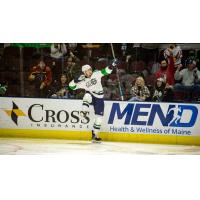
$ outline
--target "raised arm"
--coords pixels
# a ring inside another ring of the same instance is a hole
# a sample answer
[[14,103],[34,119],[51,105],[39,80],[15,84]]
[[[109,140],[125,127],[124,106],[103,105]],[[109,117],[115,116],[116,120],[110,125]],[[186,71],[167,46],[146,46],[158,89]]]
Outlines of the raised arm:
[[102,76],[106,76],[111,74],[114,68],[116,68],[116,67],[118,64],[118,60],[116,59],[114,59],[111,65],[106,67],[107,68],[105,68],[101,70],[100,71]]

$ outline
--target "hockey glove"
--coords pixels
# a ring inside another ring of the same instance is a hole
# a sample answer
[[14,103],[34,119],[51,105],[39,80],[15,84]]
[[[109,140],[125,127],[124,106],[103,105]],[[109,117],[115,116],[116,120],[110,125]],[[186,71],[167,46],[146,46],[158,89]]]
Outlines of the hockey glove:
[[84,75],[80,75],[74,78],[74,83],[78,83],[84,80],[85,80],[85,76]]
[[118,59],[114,59],[112,62],[112,63],[109,67],[110,70],[116,69],[116,68],[119,63]]
[[111,64],[113,68],[116,68],[119,63],[119,60],[118,59],[114,59],[112,62],[112,64]]

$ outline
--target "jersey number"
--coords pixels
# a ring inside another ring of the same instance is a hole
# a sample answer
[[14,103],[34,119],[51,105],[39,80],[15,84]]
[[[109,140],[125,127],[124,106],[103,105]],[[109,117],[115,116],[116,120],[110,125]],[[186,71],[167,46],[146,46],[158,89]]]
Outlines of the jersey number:
[[88,88],[96,84],[97,82],[97,80],[95,79],[91,79],[90,81],[86,83],[86,85]]

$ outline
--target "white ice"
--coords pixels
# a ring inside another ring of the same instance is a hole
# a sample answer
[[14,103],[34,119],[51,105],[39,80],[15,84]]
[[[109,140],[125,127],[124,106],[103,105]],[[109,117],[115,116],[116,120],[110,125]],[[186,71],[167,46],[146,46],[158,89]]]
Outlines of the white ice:
[[143,144],[139,143],[105,142],[104,141],[100,144],[95,144],[88,141],[61,140],[49,139],[33,139],[25,138],[27,139],[21,138],[0,138],[0,154],[15,155],[26,155],[59,154],[68,154],[72,153],[83,154],[94,154],[98,155],[115,154],[158,154],[179,154],[177,155],[184,154],[200,154],[200,146],[171,145],[157,144]]

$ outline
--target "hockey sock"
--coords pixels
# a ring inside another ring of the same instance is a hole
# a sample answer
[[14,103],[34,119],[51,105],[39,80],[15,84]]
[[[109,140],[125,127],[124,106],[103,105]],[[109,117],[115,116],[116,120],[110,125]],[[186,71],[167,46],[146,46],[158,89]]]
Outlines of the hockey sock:
[[94,130],[94,135],[95,133],[96,137],[99,137],[99,134],[102,122],[102,116],[98,115],[95,116],[95,121],[93,126]]
[[89,108],[89,103],[87,101],[83,101],[82,108],[83,111],[87,111]]
[[84,111],[88,111],[89,110],[89,106],[92,101],[92,98],[90,94],[86,93],[83,98],[82,109]]

